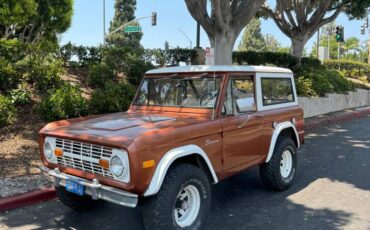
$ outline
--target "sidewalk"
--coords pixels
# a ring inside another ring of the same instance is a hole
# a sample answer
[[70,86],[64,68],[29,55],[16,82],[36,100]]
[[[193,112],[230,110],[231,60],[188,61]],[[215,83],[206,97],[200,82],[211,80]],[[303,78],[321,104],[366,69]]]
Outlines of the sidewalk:
[[[51,179],[43,175],[38,175],[34,176],[25,176],[8,179],[0,179],[0,212],[14,208],[21,207],[56,198],[55,190],[52,186]],[[330,124],[343,122],[364,117],[370,115],[370,106],[366,107],[342,111],[323,115],[311,118],[305,119],[305,130],[309,132],[314,129],[322,127]]]
[[343,122],[351,120],[360,118],[365,116],[370,115],[370,106],[365,107],[353,109],[352,109],[336,112],[322,115],[310,118],[305,119],[305,130],[307,131],[324,126],[335,123]]

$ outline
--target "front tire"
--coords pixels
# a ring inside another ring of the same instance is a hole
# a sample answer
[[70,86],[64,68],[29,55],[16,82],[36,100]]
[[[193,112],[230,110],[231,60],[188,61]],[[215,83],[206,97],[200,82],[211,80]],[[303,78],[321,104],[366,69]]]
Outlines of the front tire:
[[280,137],[277,142],[272,157],[269,162],[264,164],[260,166],[260,174],[263,184],[268,188],[277,191],[283,191],[289,188],[293,183],[295,178],[297,165],[297,161],[296,146],[292,139],[285,137]]
[[160,190],[157,195],[148,198],[145,202],[143,210],[143,220],[146,229],[160,230],[165,229],[201,229],[208,213],[211,201],[211,190],[209,181],[206,175],[198,168],[192,165],[186,164],[180,164],[171,169],[168,173],[164,181]]
[[105,201],[99,200],[94,200],[89,196],[86,195],[82,196],[77,195],[66,191],[65,187],[61,186],[57,186],[56,188],[55,186],[56,193],[60,201],[66,206],[77,212],[83,213],[86,212],[92,211],[100,207],[104,202]]

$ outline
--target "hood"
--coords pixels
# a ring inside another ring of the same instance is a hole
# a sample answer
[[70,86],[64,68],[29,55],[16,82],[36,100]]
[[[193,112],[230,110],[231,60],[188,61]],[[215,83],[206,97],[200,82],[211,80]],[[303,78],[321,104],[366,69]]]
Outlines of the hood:
[[120,147],[127,148],[138,136],[164,130],[170,128],[178,128],[192,124],[199,123],[199,119],[186,118],[158,115],[151,115],[132,113],[116,113],[100,116],[91,117],[55,122],[49,124],[40,131],[40,134],[53,136],[63,138],[89,142],[102,145],[106,145],[114,147]]

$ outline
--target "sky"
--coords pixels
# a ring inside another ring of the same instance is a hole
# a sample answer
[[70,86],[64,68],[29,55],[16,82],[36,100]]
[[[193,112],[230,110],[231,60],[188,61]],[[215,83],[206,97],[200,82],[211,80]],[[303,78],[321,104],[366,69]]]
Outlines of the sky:
[[[183,31],[190,39],[194,47],[196,40],[196,23],[187,10],[184,0],[137,0],[137,4],[136,17],[150,16],[153,12],[157,12],[158,16],[157,26],[151,26],[151,19],[149,18],[140,21],[144,34],[141,42],[144,48],[164,48],[165,41],[169,41],[170,47],[174,47],[189,48],[190,42],[181,31]],[[60,38],[61,45],[71,42],[77,45],[92,46],[102,44],[103,40],[103,0],[74,0],[74,15],[72,21],[72,25]],[[359,38],[361,42],[365,43],[366,35],[361,35],[359,30],[364,21],[348,20],[346,15],[342,14],[337,19],[336,24],[345,26],[345,38],[354,36]],[[290,39],[281,32],[272,20],[262,20],[262,34],[272,34],[283,46],[291,46]],[[114,14],[114,0],[105,0],[106,4],[106,29],[108,30],[110,22]],[[201,47],[205,48],[210,46],[208,38],[202,29],[201,38]],[[306,49],[310,51],[316,39],[315,35],[306,45]],[[240,41],[242,32],[234,46],[236,49]]]

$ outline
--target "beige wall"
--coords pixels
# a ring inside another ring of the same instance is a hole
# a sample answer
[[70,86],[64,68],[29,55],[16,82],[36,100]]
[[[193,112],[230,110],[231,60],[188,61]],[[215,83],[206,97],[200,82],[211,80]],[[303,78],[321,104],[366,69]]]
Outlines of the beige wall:
[[305,114],[305,118],[307,118],[333,112],[354,108],[366,106],[370,106],[370,90],[358,90],[355,92],[351,92],[347,95],[341,94],[329,94],[325,97],[315,98],[299,97],[298,102],[304,109]]

